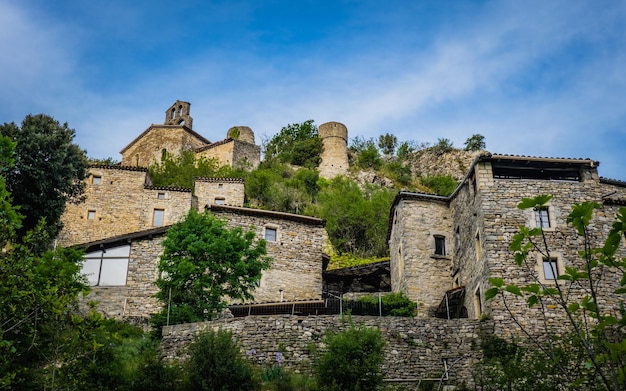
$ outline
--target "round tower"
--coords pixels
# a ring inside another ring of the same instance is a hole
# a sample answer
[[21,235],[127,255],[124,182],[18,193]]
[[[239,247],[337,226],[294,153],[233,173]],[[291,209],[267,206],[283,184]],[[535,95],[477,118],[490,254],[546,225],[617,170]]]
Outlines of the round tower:
[[333,178],[337,176],[347,174],[349,167],[347,147],[348,137],[347,127],[341,123],[337,122],[329,122],[320,125],[318,128],[318,133],[323,143],[323,150],[321,156],[321,162],[319,166],[320,176],[329,179]]
[[227,138],[237,139],[251,144],[255,144],[255,140],[254,133],[250,127],[246,126],[233,126],[228,130],[227,134]]

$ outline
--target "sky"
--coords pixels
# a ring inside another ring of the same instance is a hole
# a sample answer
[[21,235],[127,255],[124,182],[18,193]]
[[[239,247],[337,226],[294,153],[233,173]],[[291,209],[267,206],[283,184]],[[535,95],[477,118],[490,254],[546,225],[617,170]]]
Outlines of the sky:
[[0,122],[21,122],[27,114],[45,113],[76,130],[75,142],[95,158],[122,158],[118,152],[152,124],[163,124],[166,110],[177,100],[190,102],[194,130],[212,141],[223,140],[229,127],[241,125],[252,127],[258,144],[278,133],[283,126],[312,119],[317,125],[336,120],[348,126],[349,138],[377,139],[380,134],[393,133],[399,140],[433,144],[444,137],[460,148],[472,134],[482,134],[491,153],[552,157],[589,158],[600,161],[599,173],[604,177],[626,180],[626,0],[563,1],[555,0],[498,1],[358,0],[206,0],[159,1],[0,0]]

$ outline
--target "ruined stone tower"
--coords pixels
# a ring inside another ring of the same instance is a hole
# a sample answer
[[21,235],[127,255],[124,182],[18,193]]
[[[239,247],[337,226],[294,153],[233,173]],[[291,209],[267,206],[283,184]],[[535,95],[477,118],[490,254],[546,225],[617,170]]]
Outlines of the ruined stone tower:
[[250,127],[246,126],[234,126],[228,130],[227,134],[227,138],[237,139],[251,144],[255,144],[255,138],[254,133]]
[[167,125],[183,125],[192,130],[192,124],[193,120],[190,114],[190,103],[178,100],[170,107],[166,111],[166,116],[164,124]]
[[348,132],[346,126],[338,122],[329,122],[320,125],[318,129],[319,136],[322,140],[323,144],[323,151],[321,155],[321,162],[319,166],[320,176],[329,179],[341,175],[347,174],[349,167],[347,148]]

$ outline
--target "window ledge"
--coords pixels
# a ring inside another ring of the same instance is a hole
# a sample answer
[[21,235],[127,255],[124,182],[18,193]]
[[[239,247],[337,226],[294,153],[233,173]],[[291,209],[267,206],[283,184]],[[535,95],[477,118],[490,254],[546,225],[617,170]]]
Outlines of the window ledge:
[[430,257],[436,259],[442,259],[451,260],[452,258],[451,256],[447,255],[431,254]]

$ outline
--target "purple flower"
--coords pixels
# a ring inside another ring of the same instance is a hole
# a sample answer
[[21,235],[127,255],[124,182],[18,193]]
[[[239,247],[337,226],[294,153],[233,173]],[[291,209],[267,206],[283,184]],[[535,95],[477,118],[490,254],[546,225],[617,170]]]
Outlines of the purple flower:
[[276,362],[280,365],[281,363],[282,365],[282,362],[283,356],[281,352],[277,352],[275,355]]

